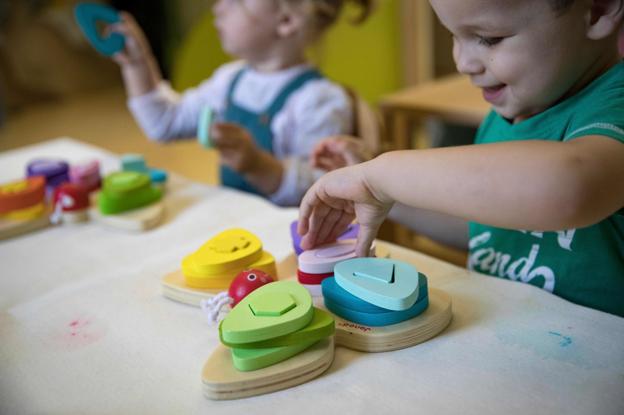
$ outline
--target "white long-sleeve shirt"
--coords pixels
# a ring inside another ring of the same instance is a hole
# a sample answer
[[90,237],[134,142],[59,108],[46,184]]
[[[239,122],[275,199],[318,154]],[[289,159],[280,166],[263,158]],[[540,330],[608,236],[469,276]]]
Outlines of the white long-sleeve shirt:
[[[267,197],[274,203],[284,206],[298,205],[304,193],[321,174],[310,167],[309,157],[314,146],[320,139],[333,135],[352,133],[352,109],[350,99],[342,87],[324,78],[309,81],[290,95],[281,111],[276,114],[271,123],[274,156],[282,162],[284,171],[281,183],[277,191]],[[224,114],[226,106],[228,89],[234,77],[245,64],[242,60],[221,66],[212,76],[197,87],[178,94],[164,81],[156,89],[144,95],[130,98],[128,104],[130,110],[145,133],[150,139],[161,142],[195,137],[200,112],[203,106],[209,106],[218,114]],[[232,98],[234,103],[250,111],[260,112],[266,109],[289,82],[311,67],[306,64],[276,72],[264,73],[248,68],[240,79]]]

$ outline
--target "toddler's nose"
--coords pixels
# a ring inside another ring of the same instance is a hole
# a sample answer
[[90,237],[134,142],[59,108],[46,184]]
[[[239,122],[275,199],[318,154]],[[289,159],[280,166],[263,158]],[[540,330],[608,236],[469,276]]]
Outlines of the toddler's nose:
[[474,75],[482,73],[485,69],[479,54],[472,45],[461,44],[455,40],[453,48],[453,54],[458,72],[467,75]]

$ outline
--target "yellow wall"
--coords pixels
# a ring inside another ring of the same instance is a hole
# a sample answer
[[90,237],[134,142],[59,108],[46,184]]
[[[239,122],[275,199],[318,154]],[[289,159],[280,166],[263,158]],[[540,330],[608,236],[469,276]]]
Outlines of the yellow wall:
[[[382,95],[401,87],[399,0],[379,0],[377,8],[372,16],[363,24],[355,26],[348,22],[349,17],[353,17],[355,11],[347,7],[340,22],[330,29],[321,43],[313,48],[311,55],[313,59],[327,76],[354,89],[370,102],[375,102]],[[172,84],[179,91],[195,85],[207,78],[220,65],[227,61],[228,57],[220,48],[216,31],[213,26],[211,13],[207,13],[189,33],[177,53],[172,72]]]
[[374,13],[365,23],[356,26],[348,22],[348,17],[353,15],[348,9],[339,23],[330,29],[324,42],[318,47],[319,53],[314,51],[313,55],[319,58],[314,58],[328,77],[353,88],[367,100],[372,103],[376,102],[380,96],[400,88],[401,84],[399,5],[399,0],[378,0],[378,5]]

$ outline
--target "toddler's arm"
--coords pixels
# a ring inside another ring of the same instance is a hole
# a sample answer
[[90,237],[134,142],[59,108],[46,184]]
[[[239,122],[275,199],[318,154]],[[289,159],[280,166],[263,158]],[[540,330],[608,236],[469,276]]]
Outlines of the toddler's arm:
[[125,49],[113,56],[113,60],[119,64],[121,68],[122,75],[127,92],[130,97],[140,96],[154,90],[161,81],[162,77],[156,61],[151,50],[149,43],[140,27],[135,20],[132,15],[126,12],[120,12],[121,22],[110,26],[109,30],[121,33],[125,36]]
[[[412,207],[397,202],[389,212],[388,217],[393,220],[420,234],[425,235],[439,242],[461,249],[467,249],[468,241],[468,226],[465,220],[451,216]],[[335,136],[322,139],[314,148],[311,159],[312,165],[323,170],[330,171],[347,166],[358,164],[371,159],[373,154],[367,149],[363,141],[355,137],[347,136]]]
[[134,117],[144,132],[150,139],[163,142],[179,138],[195,138],[200,109],[207,105],[218,111],[222,109],[224,96],[227,84],[235,72],[241,67],[242,63],[238,62],[226,65],[218,69],[213,76],[196,88],[190,89],[181,94],[177,93],[164,81],[146,38],[139,26],[130,14],[121,12],[121,23],[109,26],[109,30],[122,33],[126,38],[126,46],[123,51],[114,55],[113,59],[120,65],[123,78],[129,98],[128,106]]
[[305,196],[300,210],[300,232],[308,234],[302,243],[305,249],[316,245],[344,229],[346,219],[356,216],[365,230],[358,244],[358,253],[364,254],[393,203],[398,202],[412,206],[494,226],[513,229],[552,230],[571,229],[590,225],[603,219],[624,206],[624,146],[616,140],[601,136],[589,136],[563,142],[534,140],[386,153],[368,162],[329,173],[318,181]]
[[437,212],[417,208],[396,202],[388,214],[388,218],[404,226],[418,234],[426,236],[437,242],[463,250],[467,250],[469,241],[468,222],[464,219]]
[[312,166],[326,171],[329,171],[367,161],[373,158],[372,152],[366,148],[363,140],[352,136],[340,135],[325,138],[317,143],[312,151],[311,160]]

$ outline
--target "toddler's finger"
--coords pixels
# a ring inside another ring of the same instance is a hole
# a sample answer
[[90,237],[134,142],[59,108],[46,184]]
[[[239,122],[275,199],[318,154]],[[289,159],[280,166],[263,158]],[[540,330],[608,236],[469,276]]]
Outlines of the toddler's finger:
[[348,227],[353,221],[354,217],[355,216],[345,211],[343,211],[341,216],[334,227],[328,238],[327,242],[331,241],[335,241]]
[[332,242],[334,241],[329,239],[342,215],[342,211],[333,209],[328,212],[328,213],[324,219],[317,236],[317,240],[321,243]]
[[357,240],[356,247],[356,255],[359,257],[366,257],[370,256],[370,250],[372,243],[376,236],[378,228],[374,228],[374,229],[369,226],[360,225],[360,229]]
[[313,185],[306,193],[303,198],[300,204],[297,230],[298,234],[303,236],[306,235],[309,229],[309,220],[313,210],[314,206],[318,203],[318,199],[315,192],[317,186]]

